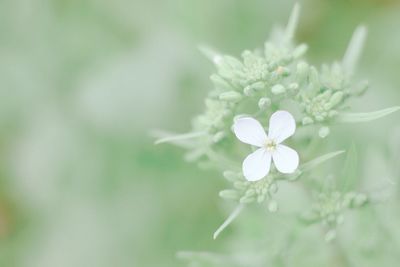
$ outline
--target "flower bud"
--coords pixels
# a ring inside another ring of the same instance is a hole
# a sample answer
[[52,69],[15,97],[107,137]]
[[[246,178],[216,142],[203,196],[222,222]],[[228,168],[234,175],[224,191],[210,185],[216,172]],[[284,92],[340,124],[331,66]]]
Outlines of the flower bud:
[[328,103],[327,102],[328,106],[327,108],[328,110],[331,109],[333,107],[334,107],[342,101],[344,95],[343,92],[339,91],[339,92],[334,93],[331,97]]
[[214,74],[210,76],[211,81],[213,82],[215,87],[219,89],[227,90],[231,90],[233,89],[231,85],[224,79],[221,76]]
[[215,143],[217,143],[223,139],[226,135],[223,131],[219,131],[221,132],[217,132],[212,138],[212,141]]
[[304,117],[302,120],[302,124],[305,125],[312,124],[314,122],[312,118],[308,117]]
[[243,93],[247,96],[250,96],[254,94],[254,89],[250,86],[246,86],[243,91],[245,92]]
[[248,197],[254,196],[256,192],[255,191],[254,189],[249,189],[245,192],[245,196]]
[[237,182],[233,182],[235,183],[233,184],[235,188],[240,189],[238,190],[243,190],[247,188],[246,184],[244,183],[246,182],[239,181],[235,181]]
[[306,78],[307,77],[309,72],[309,68],[308,64],[304,62],[301,62],[297,64],[296,71],[297,80],[300,82],[303,82]]
[[271,99],[266,97],[263,97],[262,99],[261,97],[258,103],[259,108],[262,110],[264,110],[268,108],[271,104]]
[[227,189],[229,190],[223,190],[219,192],[219,196],[222,198],[227,199],[238,199],[239,197],[239,195],[237,191],[235,190]]
[[240,179],[240,174],[237,173],[232,171],[225,171],[224,170],[223,175],[228,181],[233,182],[234,182]]
[[286,90],[284,86],[280,84],[278,84],[274,85],[271,89],[271,92],[276,95],[280,94],[285,93]]
[[293,53],[292,53],[294,58],[297,59],[304,55],[307,51],[308,50],[308,46],[306,44],[302,44],[298,46],[294,49]]
[[239,92],[233,91],[229,91],[227,92],[222,93],[219,95],[219,99],[224,101],[235,102],[239,101],[242,97],[242,96]]
[[265,199],[265,195],[258,195],[257,197],[257,201],[258,203],[262,203]]
[[318,133],[319,137],[324,138],[328,136],[330,132],[330,131],[329,127],[323,126],[325,127],[322,127],[320,128]]
[[336,235],[336,230],[332,229],[328,231],[325,235],[325,241],[329,243],[330,242],[334,240],[335,238],[336,240],[337,233]]
[[278,209],[278,204],[275,200],[271,200],[268,204],[268,210],[271,212],[276,212]]
[[264,82],[259,81],[259,82],[254,83],[250,86],[255,90],[258,91],[264,89],[265,87],[265,86]]
[[248,196],[244,196],[240,198],[239,202],[243,204],[246,204],[251,203],[255,201],[255,198],[253,196],[249,197]]

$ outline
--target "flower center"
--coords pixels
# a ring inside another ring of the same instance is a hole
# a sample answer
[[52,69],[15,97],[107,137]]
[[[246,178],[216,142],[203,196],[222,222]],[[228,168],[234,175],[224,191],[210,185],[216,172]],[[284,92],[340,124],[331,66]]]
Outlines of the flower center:
[[268,139],[264,145],[264,146],[266,149],[266,150],[271,152],[275,151],[276,147],[276,145],[275,141]]

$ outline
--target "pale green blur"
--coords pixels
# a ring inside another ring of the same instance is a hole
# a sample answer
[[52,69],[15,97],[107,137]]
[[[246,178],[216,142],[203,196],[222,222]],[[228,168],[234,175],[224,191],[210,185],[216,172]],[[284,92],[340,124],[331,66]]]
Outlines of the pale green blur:
[[[226,186],[221,174],[184,162],[182,150],[166,144],[154,146],[152,132],[159,129],[184,132],[189,130],[192,117],[202,111],[204,97],[212,85],[208,78],[214,67],[197,49],[198,44],[208,44],[221,51],[237,55],[243,50],[261,46],[274,24],[285,23],[295,1],[191,0],[142,1],[116,0],[1,0],[0,8],[0,267],[31,267],[186,266],[187,261],[176,258],[177,251],[210,251],[224,254],[245,253],[240,257],[253,257],[251,248],[291,226],[284,216],[274,216],[250,208],[214,242],[212,234],[233,208],[218,197],[218,192]],[[301,0],[302,12],[296,39],[309,44],[308,59],[317,65],[341,58],[354,28],[362,22],[369,30],[366,46],[356,76],[370,80],[371,89],[351,108],[362,111],[370,111],[400,104],[400,6],[397,0],[339,0],[331,1]],[[400,242],[400,231],[396,231],[400,216],[399,176],[400,144],[400,114],[395,114],[376,122],[332,129],[330,138],[337,138],[337,149],[344,148],[353,138],[366,164],[361,172],[367,189],[378,192],[380,199],[391,199],[378,206],[379,215],[367,214],[345,231],[354,232],[352,227],[366,236],[380,236],[381,242]],[[331,250],[314,230],[308,229],[301,234],[307,236],[286,261],[277,262],[275,266],[330,266],[337,266],[335,255],[327,255]],[[365,249],[364,254],[352,251],[350,243],[345,243],[345,254],[352,259],[349,266],[393,266],[393,253],[381,254]],[[372,216],[381,216],[382,226],[377,227],[366,222]],[[215,254],[211,256],[212,266],[223,266]],[[367,247],[370,239],[356,241]],[[315,261],[309,262],[310,254],[315,253]],[[260,261],[254,258],[254,267]]]

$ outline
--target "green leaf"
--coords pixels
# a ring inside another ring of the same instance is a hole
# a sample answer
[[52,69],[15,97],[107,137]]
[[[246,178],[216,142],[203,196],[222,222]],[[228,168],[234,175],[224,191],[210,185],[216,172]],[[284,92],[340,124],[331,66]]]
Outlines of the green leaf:
[[358,26],[354,32],[343,59],[342,64],[344,70],[347,74],[350,77],[353,73],[359,60],[360,56],[362,52],[365,41],[367,35],[367,31],[366,27],[361,25],[362,26]]
[[301,165],[298,170],[297,169],[294,173],[287,175],[283,175],[282,177],[288,180],[293,181],[299,178],[304,172],[309,171],[313,169],[319,165],[341,154],[345,152],[344,150],[339,150],[341,151],[337,151],[325,154],[314,159]]
[[341,176],[339,178],[339,186],[342,190],[342,192],[346,192],[355,189],[359,176],[357,163],[358,159],[356,146],[353,142],[352,144],[348,151]]
[[399,110],[400,110],[400,106],[396,106],[392,107],[376,111],[363,113],[344,113],[340,114],[336,117],[338,122],[347,123],[366,122],[378,119],[388,115]]
[[244,206],[244,204],[239,204],[236,208],[228,217],[223,223],[215,232],[213,235],[213,239],[215,240],[222,231],[231,223],[232,223],[235,218],[239,215],[242,210]]
[[189,132],[191,133],[186,133],[184,134],[167,136],[159,139],[155,141],[156,146],[158,144],[159,144],[168,142],[173,143],[177,141],[185,140],[199,137],[203,136],[207,133],[203,132]]
[[308,171],[329,160],[345,152],[344,150],[339,150],[341,151],[337,151],[329,153],[326,154],[318,157],[304,164],[300,167],[300,170],[303,172]]
[[298,24],[300,10],[300,6],[297,2],[294,6],[290,16],[289,19],[288,23],[286,27],[285,32],[286,41],[290,42],[293,38]]

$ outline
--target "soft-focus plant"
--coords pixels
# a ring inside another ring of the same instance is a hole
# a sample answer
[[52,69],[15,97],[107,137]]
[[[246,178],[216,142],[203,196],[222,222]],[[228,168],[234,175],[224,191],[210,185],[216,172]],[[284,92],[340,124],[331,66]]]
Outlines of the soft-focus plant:
[[[362,192],[356,188],[357,149],[354,145],[345,151],[338,147],[333,151],[326,151],[324,144],[329,137],[333,125],[372,121],[390,114],[400,109],[398,106],[365,113],[351,113],[352,100],[361,97],[368,87],[368,81],[356,81],[353,76],[366,36],[366,28],[360,25],[354,33],[342,60],[327,64],[319,68],[308,62],[304,57],[307,50],[307,44],[296,44],[293,39],[299,16],[299,6],[295,5],[286,28],[275,28],[263,48],[254,50],[245,50],[239,58],[219,53],[205,46],[199,48],[214,64],[217,71],[210,77],[214,87],[205,100],[205,111],[193,120],[191,133],[164,136],[155,143],[168,142],[186,148],[186,160],[198,162],[201,167],[211,167],[219,169],[229,183],[228,188],[220,191],[220,197],[237,203],[237,206],[226,220],[214,233],[214,239],[236,218],[245,207],[254,204],[264,206],[271,212],[278,212],[279,204],[275,197],[283,183],[296,183],[313,199],[314,204],[298,212],[297,219],[305,225],[318,224],[323,225],[325,242],[332,242],[336,237],[336,228],[344,222],[344,213],[349,210],[358,209],[371,204],[369,192]],[[321,174],[319,165],[327,166],[330,160],[346,152],[342,167],[334,170],[327,168]],[[189,257],[185,254],[184,258],[195,259],[213,256],[196,254]],[[280,144],[284,140],[291,148]],[[312,179],[320,175],[324,179]],[[271,116],[269,130],[267,121]]]

